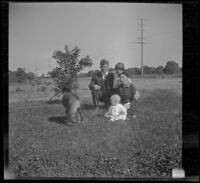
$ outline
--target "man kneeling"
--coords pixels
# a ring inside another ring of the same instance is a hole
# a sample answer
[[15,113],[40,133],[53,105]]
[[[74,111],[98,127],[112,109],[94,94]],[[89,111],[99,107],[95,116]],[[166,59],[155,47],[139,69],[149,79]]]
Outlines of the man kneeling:
[[100,67],[101,71],[96,71],[92,77],[91,81],[89,85],[89,88],[91,91],[93,102],[95,107],[99,107],[99,102],[104,102],[105,106],[108,107],[109,105],[109,97],[110,97],[106,91],[105,82],[107,74],[108,76],[109,62],[107,60],[103,59],[100,63]]

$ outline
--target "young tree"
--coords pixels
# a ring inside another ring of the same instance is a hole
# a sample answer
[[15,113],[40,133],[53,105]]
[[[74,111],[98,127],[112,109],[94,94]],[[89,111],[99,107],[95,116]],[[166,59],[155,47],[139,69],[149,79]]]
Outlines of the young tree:
[[52,57],[56,60],[58,66],[50,72],[49,71],[50,76],[54,79],[55,83],[55,87],[56,95],[62,93],[64,89],[70,91],[78,88],[77,79],[78,81],[78,73],[86,67],[91,67],[92,65],[92,61],[89,56],[79,59],[80,50],[76,45],[73,49],[69,50],[67,45],[65,45],[64,50],[64,52],[57,50],[54,52]]

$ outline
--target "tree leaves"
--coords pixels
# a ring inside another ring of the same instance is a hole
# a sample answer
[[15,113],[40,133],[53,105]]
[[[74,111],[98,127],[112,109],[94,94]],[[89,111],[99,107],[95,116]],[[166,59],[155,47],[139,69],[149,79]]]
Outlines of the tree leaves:
[[79,72],[86,67],[91,67],[93,63],[92,64],[92,60],[88,55],[84,58],[78,59],[80,53],[80,49],[76,46],[70,50],[69,49],[67,45],[65,45],[64,50],[66,52],[64,52],[57,50],[54,52],[52,57],[56,60],[58,66],[49,73],[52,78],[56,81],[56,88],[58,88],[58,91],[62,91],[62,89],[67,88],[71,89],[69,90],[77,89],[78,87],[77,81]]

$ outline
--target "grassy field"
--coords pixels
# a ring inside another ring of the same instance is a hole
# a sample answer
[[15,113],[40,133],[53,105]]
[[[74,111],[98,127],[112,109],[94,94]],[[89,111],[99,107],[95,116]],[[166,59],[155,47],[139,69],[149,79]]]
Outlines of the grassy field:
[[[66,122],[65,117],[65,112],[59,100],[50,103],[46,101],[52,94],[52,85],[29,86],[30,85],[16,86],[10,86],[9,91],[9,166],[16,176],[31,177],[131,177],[169,177],[173,167],[181,167],[182,149],[182,106],[181,79],[134,79],[133,82],[141,94],[141,98],[137,101],[137,119],[124,121],[118,121],[114,123],[107,121],[103,116],[106,111],[103,107],[95,114],[88,88],[89,79],[80,78],[80,88],[77,92],[80,96],[82,100],[82,111],[84,115],[84,124],[77,125]],[[36,89],[46,86],[46,90]],[[16,87],[20,87],[21,90],[16,91]]]
[[[53,81],[49,79],[41,80],[41,84],[36,85],[24,84],[13,84],[9,85],[9,103],[15,102],[28,101],[36,101],[47,100],[52,96],[54,95],[54,91],[52,90],[53,86]],[[174,91],[180,93],[182,93],[182,78],[163,78],[165,79],[159,78],[161,79],[155,78],[157,79],[151,78],[134,78],[136,79],[132,79],[133,82],[136,87],[139,91],[145,90],[146,91],[150,91],[158,89],[165,89]],[[92,102],[91,97],[91,95],[88,87],[91,78],[87,77],[89,78],[80,78],[79,81],[79,89],[75,92],[78,92],[76,93],[82,97],[80,98],[87,98],[90,103]]]

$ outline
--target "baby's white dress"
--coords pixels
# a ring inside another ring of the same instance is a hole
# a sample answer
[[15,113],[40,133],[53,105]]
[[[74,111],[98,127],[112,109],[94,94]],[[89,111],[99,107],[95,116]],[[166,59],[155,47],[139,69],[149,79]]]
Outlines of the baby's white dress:
[[109,107],[108,112],[106,112],[104,116],[110,118],[111,121],[120,120],[120,119],[122,120],[126,120],[127,115],[127,111],[125,107],[121,104],[116,104],[118,105],[112,106]]

